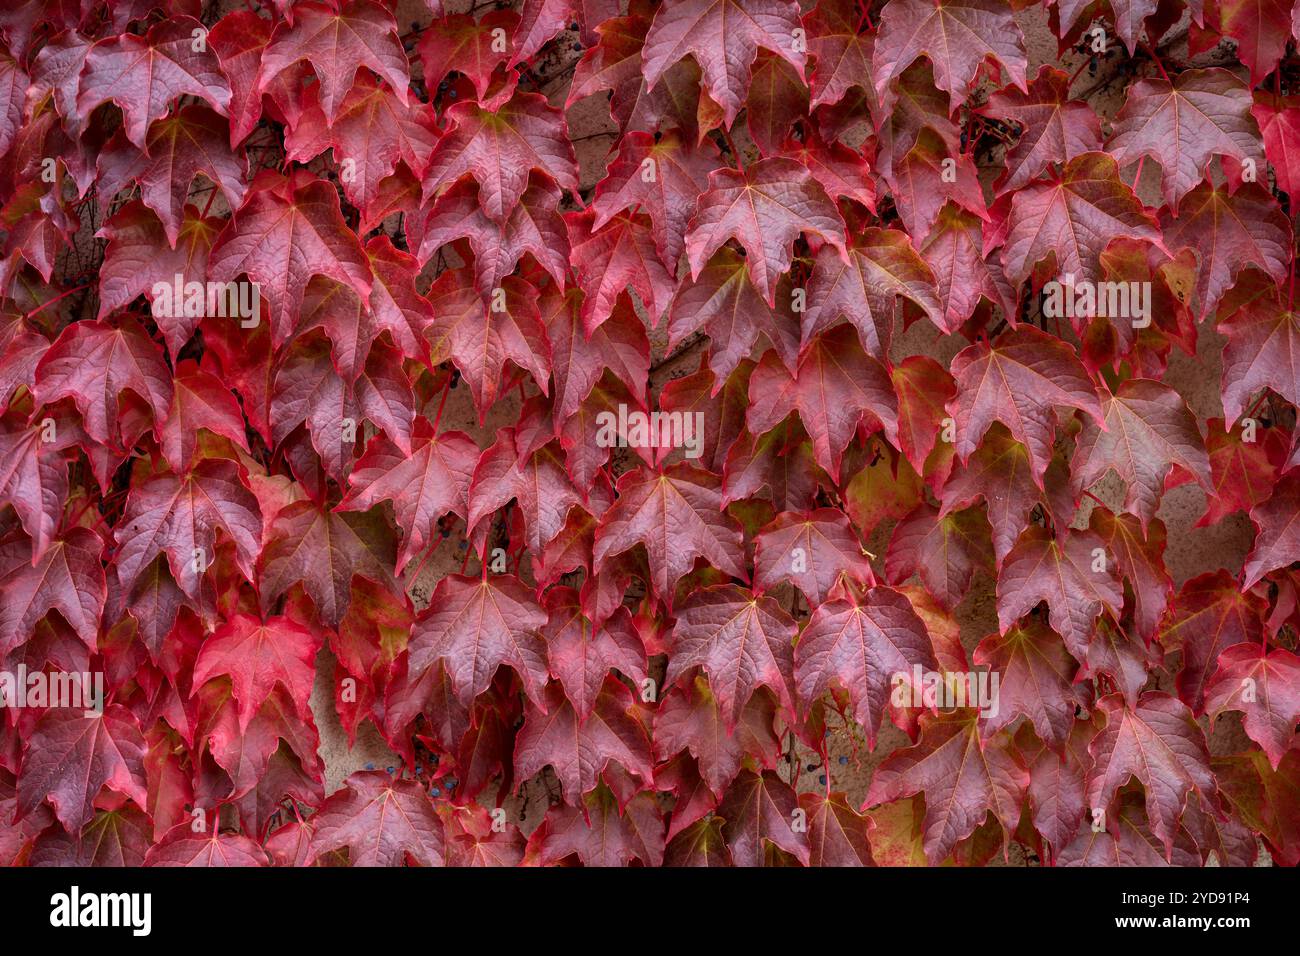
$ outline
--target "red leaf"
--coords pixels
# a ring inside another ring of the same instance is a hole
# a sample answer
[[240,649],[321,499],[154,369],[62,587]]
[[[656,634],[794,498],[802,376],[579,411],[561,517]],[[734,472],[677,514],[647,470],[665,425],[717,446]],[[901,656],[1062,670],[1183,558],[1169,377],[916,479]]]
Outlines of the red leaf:
[[445,861],[445,840],[443,824],[424,788],[413,780],[394,779],[380,771],[361,771],[350,776],[342,788],[330,797],[312,819],[314,826],[309,853],[312,859],[332,850],[348,848],[351,866],[401,866],[408,857],[422,866],[443,866]]
[[418,675],[442,660],[461,705],[467,706],[489,686],[500,664],[509,664],[522,680],[530,698],[540,702],[547,682],[546,645],[539,633],[548,618],[518,577],[492,574],[482,579],[451,575],[440,580],[427,607],[414,624],[410,646],[412,671]]
[[1107,721],[1088,747],[1095,762],[1087,781],[1087,800],[1093,809],[1104,809],[1111,803],[1116,791],[1133,776],[1146,787],[1146,808],[1151,830],[1164,846],[1166,859],[1171,858],[1174,836],[1186,802],[1192,794],[1211,799],[1216,789],[1204,737],[1185,704],[1164,693],[1152,692],[1143,695],[1134,709],[1127,706],[1118,694],[1102,698],[1097,705]]
[[794,673],[792,648],[796,631],[793,620],[771,597],[759,596],[732,584],[698,590],[678,611],[671,639],[671,651],[664,683],[669,686],[693,667],[699,667],[707,677],[729,733],[741,719],[744,707],[760,685],[770,688],[787,714],[794,714]]
[[408,73],[407,62],[392,16],[382,5],[366,0],[345,0],[335,8],[322,3],[295,3],[293,18],[277,24],[269,45],[261,55],[258,89],[263,92],[281,73],[301,60],[308,60],[320,82],[320,99],[328,122],[333,123],[340,113],[345,95],[354,83],[357,72],[364,66],[383,77],[391,86],[402,104],[407,103]]
[[649,743],[643,726],[627,712],[632,705],[631,694],[624,685],[611,677],[606,683],[589,716],[582,721],[557,684],[552,684],[544,696],[546,711],[541,711],[529,701],[524,722],[517,739],[514,758],[516,774],[521,781],[531,777],[546,766],[551,766],[561,784],[565,800],[573,806],[596,787],[602,778],[607,779],[611,764],[632,774],[647,786],[653,778]]
[[217,56],[204,44],[197,50],[192,33],[196,29],[204,31],[203,25],[191,17],[181,16],[159,21],[142,37],[124,33],[98,42],[87,51],[77,99],[77,112],[88,116],[94,108],[110,100],[122,108],[128,139],[143,150],[146,145],[146,134],[153,121],[166,114],[172,102],[180,96],[189,95],[200,97],[225,116],[231,100],[231,89],[220,69]]
[[[721,168],[710,173],[708,190],[701,195],[685,241],[693,279],[697,279],[710,256],[729,239],[734,238],[746,249],[751,279],[770,307],[775,305],[777,277],[788,270],[792,261],[791,243],[803,232],[816,235],[847,257],[843,240],[844,224],[832,201],[807,168],[783,156],[759,161],[743,171]],[[714,6],[729,4],[734,0],[716,0]],[[695,0],[682,0],[683,6]]]
[[1004,844],[1018,824],[1030,777],[1019,755],[1005,738],[982,742],[972,713],[957,712],[936,717],[923,716],[921,743],[891,755],[875,771],[862,809],[920,793],[925,794],[924,849],[929,865],[937,865],[949,855],[958,842],[973,833],[990,812],[1004,830]]
[[693,56],[703,73],[703,84],[722,111],[726,126],[730,128],[747,96],[750,70],[760,48],[770,50],[790,62],[802,80],[806,56],[794,39],[795,31],[801,29],[798,5],[788,0],[668,0],[657,10],[645,40],[643,56],[645,83],[652,91],[670,67],[686,55]]

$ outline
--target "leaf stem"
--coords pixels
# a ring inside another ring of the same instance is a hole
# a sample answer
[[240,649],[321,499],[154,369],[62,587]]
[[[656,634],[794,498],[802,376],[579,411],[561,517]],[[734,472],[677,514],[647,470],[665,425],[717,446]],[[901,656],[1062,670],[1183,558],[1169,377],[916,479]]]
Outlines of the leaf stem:
[[24,318],[30,319],[46,308],[78,292],[89,288],[89,284],[83,284],[72,289],[62,293],[56,297],[43,303],[27,313]]

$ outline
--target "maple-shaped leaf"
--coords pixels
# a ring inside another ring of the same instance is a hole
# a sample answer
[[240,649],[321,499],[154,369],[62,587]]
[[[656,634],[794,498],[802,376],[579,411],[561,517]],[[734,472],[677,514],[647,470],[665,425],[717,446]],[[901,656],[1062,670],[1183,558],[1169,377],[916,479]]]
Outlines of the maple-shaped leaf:
[[[723,497],[724,507],[745,499],[757,498],[770,500],[774,507],[787,511],[807,509],[814,506],[818,488],[831,485],[830,480],[815,462],[812,444],[797,419],[789,418],[765,434],[756,436],[744,431],[731,447],[724,464]],[[755,500],[749,505],[761,507]]]
[[321,105],[313,105],[304,111],[285,140],[286,154],[290,160],[305,163],[332,147],[334,160],[348,173],[342,177],[342,187],[350,202],[362,209],[368,208],[379,198],[381,182],[392,174],[400,160],[415,175],[422,173],[438,138],[432,108],[419,103],[402,103],[388,88],[364,73],[343,100],[331,122]]
[[631,289],[638,297],[655,323],[673,298],[675,282],[656,251],[648,218],[643,215],[616,214],[598,229],[593,228],[594,212],[590,209],[565,215],[572,247],[572,261],[578,284],[584,291],[582,313],[584,328],[589,335],[610,317],[625,289]]
[[1000,566],[1030,521],[1030,511],[1043,499],[1043,492],[1036,483],[1028,448],[1013,438],[1005,427],[995,424],[985,435],[965,465],[959,468],[944,485],[941,492],[940,515],[946,515],[984,499],[991,527],[996,562]]
[[1188,867],[1202,865],[1202,859],[1187,835],[1181,831],[1168,859],[1159,839],[1153,834],[1140,800],[1130,796],[1110,814],[1105,827],[1098,829],[1088,820],[1080,825],[1074,839],[1062,846],[1056,857],[1056,865],[1064,867],[1134,867],[1151,868],[1171,866]]
[[803,593],[812,606],[819,605],[826,600],[836,582],[844,575],[862,584],[873,585],[875,578],[861,543],[844,513],[835,508],[818,508],[808,512],[784,512],[755,536],[754,585],[757,590],[767,590],[782,581],[789,581]]
[[934,275],[939,301],[943,307],[937,325],[942,329],[952,330],[958,328],[970,318],[983,299],[1009,316],[1017,314],[1016,299],[998,262],[984,253],[982,220],[951,201],[943,206],[920,251],[921,256]]
[[1105,508],[1097,506],[1090,516],[1089,527],[1100,536],[1107,547],[1108,556],[1116,561],[1121,575],[1129,581],[1132,593],[1133,625],[1143,642],[1149,642],[1154,636],[1173,595],[1173,583],[1165,567],[1164,554],[1167,538],[1164,522],[1155,518],[1145,530],[1137,519],[1128,514],[1115,515]]
[[106,600],[106,583],[101,557],[103,542],[96,534],[86,528],[72,528],[64,536],[52,538],[39,556],[33,557],[30,544],[21,534],[11,535],[0,541],[0,588],[6,597],[0,604],[0,658],[6,657],[30,638],[38,623],[52,610],[57,610],[89,649],[96,646],[100,618]]
[[78,830],[94,817],[94,804],[104,786],[129,798],[143,810],[147,801],[143,759],[146,746],[135,716],[121,704],[109,703],[101,714],[85,715],[78,707],[50,707],[30,731],[18,780],[18,814],[23,817],[48,800],[58,821],[70,832]]
[[794,622],[776,601],[733,585],[723,585],[696,591],[679,609],[670,641],[670,656],[664,682],[669,686],[694,666],[705,672],[728,732],[739,722],[746,703],[761,685],[771,689],[787,713],[794,714],[793,642],[796,632]]
[[595,574],[616,556],[640,544],[645,547],[650,569],[652,589],[661,599],[670,602],[676,582],[693,568],[696,559],[701,557],[726,574],[745,579],[740,526],[721,510],[720,480],[714,474],[684,461],[657,473],[642,469],[630,471],[620,477],[617,488],[618,498],[603,516],[597,529],[593,553]]
[[259,564],[261,593],[264,602],[273,601],[295,584],[301,583],[314,604],[316,614],[327,627],[336,627],[343,618],[351,600],[353,575],[358,574],[378,584],[391,584],[394,550],[390,533],[382,517],[374,513],[363,514],[337,513],[309,500],[298,500],[281,509],[269,523]]
[[664,867],[729,867],[733,865],[722,831],[723,822],[721,818],[714,816],[695,821],[676,834],[669,842],[665,851]]
[[727,245],[711,257],[696,279],[684,281],[673,301],[669,317],[669,348],[674,348],[690,335],[702,329],[710,337],[709,366],[713,374],[713,393],[721,391],[736,369],[749,357],[761,335],[776,349],[788,368],[796,364],[799,347],[799,318],[793,311],[793,287],[783,280],[777,293],[778,303],[771,305],[763,298],[753,281],[748,259]]
[[594,27],[599,41],[586,52],[576,68],[566,101],[566,108],[582,99],[608,90],[610,113],[626,131],[656,132],[666,128],[679,127],[688,139],[696,139],[701,111],[708,99],[700,96],[700,70],[693,59],[687,58],[670,67],[654,88],[645,82],[642,67],[642,53],[652,11],[635,6],[629,9],[629,15],[613,18]]
[[356,80],[356,75],[364,66],[384,78],[392,87],[399,101],[406,105],[409,81],[407,60],[392,15],[383,5],[367,0],[345,0],[334,7],[323,3],[301,3],[295,5],[293,19],[279,22],[261,58],[258,89],[263,92],[282,73],[303,59],[310,63],[319,81],[320,102],[328,122],[333,123],[341,111],[345,96]]
[[628,711],[632,706],[632,693],[620,682],[611,676],[606,682],[588,717],[581,720],[558,683],[551,683],[541,700],[546,705],[543,711],[530,700],[515,744],[514,771],[521,783],[549,765],[561,783],[565,801],[574,805],[608,775],[611,764],[639,778],[647,786],[653,778],[650,745],[644,728]]
[[780,152],[806,166],[826,190],[828,195],[841,199],[851,199],[874,213],[877,203],[877,190],[871,174],[871,166],[865,153],[856,151],[838,141],[827,141],[814,129],[798,135],[786,128],[781,130]]
[[1108,153],[1088,152],[1073,158],[1058,175],[1032,183],[1013,194],[1002,260],[1009,280],[1018,287],[1040,263],[1052,256],[1057,273],[1074,275],[1077,280],[1096,281],[1100,279],[1100,255],[1108,243],[1119,236],[1161,241],[1155,220],[1120,176],[1116,160]]
[[938,508],[922,503],[895,526],[886,555],[886,573],[889,584],[899,585],[916,573],[927,590],[945,610],[954,610],[967,594],[976,571],[993,572],[993,554],[989,522],[981,511],[973,509],[956,510],[940,517]]
[[[510,59],[510,53],[498,40],[497,27],[510,34],[519,23],[519,14],[509,9],[488,11],[480,21],[467,14],[450,14],[422,33],[418,46],[426,88],[435,88],[453,71],[467,77],[473,85],[477,100],[491,108],[496,105],[495,96],[512,92],[506,83],[494,84],[494,78],[503,76],[502,69]],[[489,99],[489,90],[494,91],[494,97]]]
[[467,524],[471,535],[487,517],[514,499],[518,502],[526,525],[525,537],[530,553],[541,554],[545,547],[561,530],[572,506],[583,504],[583,497],[571,481],[556,447],[551,445],[530,453],[519,447],[520,434],[512,429],[503,429],[498,436],[498,441],[479,458],[468,493],[469,509]]
[[1000,421],[1009,428],[1011,435],[1029,449],[1032,477],[1040,488],[1052,454],[1055,428],[1053,406],[1060,405],[1080,409],[1098,423],[1105,421],[1095,386],[1071,345],[1028,326],[1000,335],[991,345],[983,342],[967,347],[952,360],[951,371],[957,383],[958,396],[947,405],[956,425],[955,451],[967,462],[994,421]]
[[245,732],[254,714],[278,684],[284,688],[300,711],[305,709],[314,678],[315,660],[321,637],[285,615],[264,620],[250,614],[240,613],[228,620],[205,640],[194,664],[193,684],[196,688],[215,676],[230,675],[233,696],[237,702],[240,732]]
[[746,769],[732,784],[717,811],[724,820],[723,833],[736,866],[763,867],[765,859],[765,843],[769,843],[792,855],[802,864],[809,865],[811,852],[807,827],[795,825],[798,798],[794,790],[773,771],[754,772]]
[[[576,0],[524,0],[518,24],[512,32],[510,66],[514,66],[533,57],[549,41],[569,24],[573,16],[582,10]],[[608,2],[608,0],[597,0],[597,2]]]
[[174,380],[171,407],[159,430],[163,456],[174,471],[179,473],[189,469],[200,435],[200,428],[227,438],[248,452],[243,414],[233,392],[211,372],[199,368],[187,360],[179,365]]
[[247,166],[232,150],[228,142],[228,124],[225,118],[207,107],[196,105],[183,108],[152,124],[143,150],[128,144],[119,133],[98,159],[98,190],[110,195],[139,183],[141,201],[158,214],[170,245],[175,247],[182,228],[185,208],[194,176],[201,174],[218,188],[232,209],[242,204],[246,188]]
[[947,330],[941,302],[935,290],[934,275],[902,231],[868,228],[848,245],[848,260],[836,254],[830,246],[824,246],[817,255],[807,292],[808,304],[801,317],[801,348],[806,349],[815,337],[845,318],[857,330],[863,347],[873,357],[883,360],[889,353],[894,323],[896,299],[903,298],[915,303],[939,328]]
[[523,857],[525,848],[524,838],[515,827],[502,830],[495,827],[493,816],[485,809],[476,805],[457,807],[451,816],[445,819],[448,866],[491,867],[518,866]]
[[413,626],[410,644],[410,666],[413,673],[422,673],[441,661],[461,703],[466,706],[488,688],[500,664],[509,664],[519,676],[532,700],[541,702],[547,681],[546,644],[539,634],[548,617],[523,582],[511,575],[492,574],[481,579],[453,574],[439,580],[428,606]]
[[798,121],[807,115],[809,110],[809,92],[799,72],[784,58],[765,50],[760,50],[752,71],[745,108],[747,129],[761,156],[770,156],[783,152],[783,145]]
[[1104,431],[1097,421],[1087,420],[1080,435],[1071,467],[1072,488],[1077,496],[1113,471],[1127,484],[1123,510],[1139,516],[1144,532],[1154,516],[1172,468],[1181,467],[1207,489],[1210,470],[1208,457],[1196,419],[1177,392],[1161,383],[1145,379],[1130,379],[1103,399]]
[[641,53],[646,86],[653,90],[670,67],[689,54],[700,65],[703,85],[712,99],[721,109],[725,125],[730,128],[746,99],[752,65],[760,48],[769,50],[788,61],[803,79],[806,54],[796,39],[796,31],[801,31],[799,6],[789,0],[667,0],[656,12]]
[[996,712],[981,717],[981,733],[988,737],[1011,725],[1022,715],[1030,721],[1039,737],[1058,751],[1064,746],[1075,723],[1076,707],[1086,705],[1087,701],[1082,691],[1074,682],[1079,664],[1070,654],[1061,638],[1041,621],[1031,620],[1024,626],[1015,626],[1004,635],[992,635],[982,640],[973,653],[974,663],[988,665],[991,673],[1000,674]]
[[937,665],[929,633],[906,596],[890,588],[878,587],[870,589],[859,601],[849,589],[816,607],[795,648],[795,679],[802,712],[807,713],[817,699],[837,685],[847,691],[855,720],[865,728],[869,747],[874,748],[895,675],[911,676],[914,666],[932,671]]
[[1178,74],[1174,80],[1147,78],[1129,87],[1125,104],[1117,115],[1108,149],[1121,166],[1147,155],[1161,163],[1164,199],[1173,207],[1203,179],[1209,159],[1217,155],[1263,163],[1263,150],[1258,126],[1251,113],[1252,95],[1246,83],[1225,69],[1191,69]]
[[1268,498],[1276,483],[1286,455],[1285,439],[1281,429],[1268,428],[1260,435],[1243,423],[1226,430],[1222,418],[1212,418],[1207,421],[1206,447],[1211,469],[1210,486],[1213,492],[1207,495],[1206,510],[1197,522],[1196,527],[1212,526],[1236,511],[1247,511]]
[[780,755],[780,744],[774,729],[775,703],[771,695],[763,692],[755,694],[742,711],[739,723],[733,728],[727,727],[714,694],[703,677],[696,677],[693,682],[680,684],[671,690],[656,712],[653,739],[655,755],[661,762],[687,749],[697,760],[700,777],[719,800],[742,769],[746,757],[754,758],[765,768],[774,770]]
[[663,818],[651,795],[641,792],[620,810],[619,802],[609,787],[599,786],[592,792],[584,795],[577,806],[563,803],[549,808],[541,824],[529,838],[529,853],[535,852],[538,863],[543,866],[554,865],[574,854],[587,867],[623,867],[636,859],[646,866],[658,866],[664,862],[664,831]]
[[446,113],[453,127],[437,142],[422,180],[425,200],[467,174],[480,184],[479,201],[488,218],[501,224],[526,190],[530,172],[535,169],[549,175],[562,189],[578,192],[577,166],[562,112],[550,106],[544,97],[536,93],[519,92],[496,111],[488,111],[469,101],[455,104]]
[[1264,619],[1267,608],[1263,599],[1249,591],[1240,590],[1234,577],[1224,570],[1199,575],[1185,582],[1161,626],[1159,641],[1167,650],[1182,648],[1183,666],[1176,679],[1179,697],[1198,714],[1203,713],[1205,689],[1217,666],[1217,661],[1224,651],[1237,644],[1261,644],[1264,639]]
[[824,794],[813,792],[804,792],[799,795],[799,805],[807,815],[810,849],[809,865],[815,867],[863,867],[876,865],[871,853],[869,835],[875,824],[869,816],[860,813],[850,806],[845,795],[841,793]]
[[43,556],[56,535],[69,495],[68,465],[73,451],[86,437],[73,421],[49,418],[22,428],[0,430],[0,505],[11,505],[31,540],[31,562],[35,563]]
[[50,404],[62,398],[72,398],[81,414],[86,433],[99,442],[116,446],[122,442],[119,402],[122,393],[129,390],[145,402],[152,411],[155,425],[166,418],[173,394],[172,377],[159,348],[134,318],[127,317],[115,323],[81,321],[69,325],[37,364],[35,396],[38,404]]
[[589,337],[583,326],[583,292],[576,288],[563,289],[549,284],[542,294],[539,305],[551,347],[551,359],[554,388],[552,399],[552,415],[557,431],[575,413],[607,369],[628,385],[643,405],[646,399],[645,388],[650,366],[650,347],[644,324],[625,300]]
[[196,207],[187,205],[174,248],[170,245],[161,221],[139,201],[123,205],[96,234],[108,240],[100,273],[100,319],[126,306],[142,294],[158,304],[154,318],[172,355],[178,355],[199,324],[202,316],[185,314],[183,285],[180,307],[176,306],[175,275],[182,275],[187,281],[201,281],[205,278],[210,249],[225,223],[223,219],[203,217]]
[[1237,710],[1244,714],[1243,725],[1248,735],[1263,748],[1275,771],[1294,740],[1297,723],[1300,719],[1300,658],[1285,649],[1268,650],[1260,645],[1238,644],[1220,654],[1217,671],[1205,688],[1205,711],[1216,715],[1225,710]]
[[270,40],[274,25],[251,10],[235,10],[219,18],[208,34],[207,41],[215,52],[230,86],[231,96],[229,105],[230,125],[229,137],[232,148],[239,144],[252,132],[262,115],[262,93],[258,86],[262,54]]
[[403,865],[407,857],[424,866],[443,866],[445,858],[444,827],[425,788],[415,780],[393,778],[383,771],[360,771],[349,776],[342,788],[329,797],[312,819],[313,827],[309,855],[313,860],[332,850],[348,848],[350,865],[366,867]]
[[1171,209],[1161,214],[1161,225],[1166,246],[1171,250],[1190,248],[1197,254],[1198,263],[1195,297],[1197,316],[1214,316],[1220,303],[1243,269],[1252,266],[1266,272],[1278,283],[1286,279],[1290,262],[1290,224],[1275,198],[1258,183],[1243,183],[1235,192],[1203,181],[1181,199],[1175,218]]
[[881,13],[879,34],[874,44],[873,76],[876,93],[884,105],[892,101],[887,92],[891,82],[902,74],[918,57],[927,56],[934,67],[935,86],[949,94],[950,109],[954,110],[966,97],[980,67],[986,60],[995,63],[1023,90],[1026,85],[1027,59],[1023,36],[1014,18],[1011,5],[1000,0],[895,0]]
[[[750,278],[771,307],[775,305],[777,278],[789,269],[793,258],[792,243],[802,233],[817,235],[847,259],[844,241],[844,222],[834,204],[806,166],[786,157],[771,157],[748,166],[744,171],[722,168],[709,173],[709,189],[701,195],[686,238],[686,250],[693,280],[698,278],[710,256],[729,239],[735,238],[746,250]],[[734,0],[715,0],[719,4],[730,4]]]
[[387,236],[382,234],[370,240],[364,250],[374,279],[368,301],[360,299],[350,287],[323,277],[315,277],[307,287],[298,321],[300,334],[315,328],[321,328],[330,340],[333,364],[347,384],[356,383],[363,373],[375,342],[386,330],[403,357],[426,359],[429,347],[425,335],[433,321],[433,310],[429,302],[415,290],[415,279],[421,269],[416,259],[395,247]]
[[631,131],[622,138],[617,155],[598,184],[591,206],[596,214],[592,229],[597,230],[624,209],[640,207],[650,217],[655,245],[662,261],[674,272],[684,249],[687,224],[695,211],[698,196],[708,189],[708,174],[719,162],[717,151],[708,140],[696,145],[673,128],[660,135],[639,131]]
[[546,594],[547,623],[542,633],[546,642],[550,673],[559,680],[581,721],[590,714],[606,677],[612,668],[639,683],[647,678],[645,648],[626,608],[620,607],[598,626],[587,618],[576,591],[559,586]]
[[410,559],[426,550],[436,540],[437,522],[450,511],[465,519],[469,514],[468,489],[479,455],[478,445],[464,432],[435,433],[425,418],[416,418],[410,454],[406,453],[383,435],[374,436],[348,477],[349,490],[337,510],[367,511],[383,500],[392,500],[398,524],[403,532],[403,542],[395,572],[400,574]]
[[956,711],[935,716],[922,714],[920,743],[890,755],[875,771],[862,809],[921,793],[925,794],[924,853],[930,865],[937,865],[949,855],[958,842],[973,834],[990,813],[1004,830],[1004,844],[1018,824],[1029,783],[1029,773],[1008,737],[1001,736],[981,741],[977,711]]
[[1243,589],[1250,589],[1270,571],[1287,566],[1300,559],[1300,475],[1293,474],[1284,478],[1275,486],[1269,499],[1251,509],[1251,519],[1258,531],[1251,552],[1247,556],[1243,572]]
[[925,471],[925,463],[940,437],[944,420],[947,416],[946,403],[956,396],[956,387],[946,368],[927,356],[913,355],[906,358],[891,369],[891,378],[899,400],[899,445],[909,463],[919,472]]
[[254,840],[241,834],[220,832],[215,826],[210,834],[193,832],[192,821],[187,820],[170,829],[158,843],[150,847],[144,861],[144,866],[183,867],[263,867],[271,865],[266,850]]
[[545,393],[550,370],[550,346],[538,310],[536,290],[525,280],[512,276],[503,280],[501,297],[494,299],[490,308],[471,284],[466,270],[446,270],[431,287],[428,297],[434,307],[435,321],[429,332],[432,356],[435,363],[451,358],[468,382],[482,422],[500,392],[502,371],[507,361],[529,372]]
[[1042,601],[1047,601],[1052,629],[1061,635],[1074,658],[1083,661],[1098,617],[1107,609],[1118,620],[1123,604],[1123,588],[1115,576],[1113,564],[1100,539],[1089,531],[1071,531],[1062,538],[1053,538],[1040,528],[1032,527],[1020,539],[1004,561],[997,585],[997,604],[1000,629],[1005,634],[1013,624]]
[[[231,681],[223,680],[195,686],[199,707],[197,737],[204,742],[212,758],[229,777],[233,786],[231,796],[235,798],[249,797],[248,803],[257,803],[257,786],[271,774],[272,761],[282,742],[301,760],[310,776],[318,780],[322,772],[316,757],[319,740],[314,724],[301,715],[311,713],[290,699],[287,693],[275,686],[274,675],[264,700],[259,700],[249,715],[249,723],[245,728],[240,721],[240,703],[232,693],[235,680],[242,682],[246,676],[238,674],[242,664],[236,660],[227,667],[218,663],[219,669],[235,671]],[[311,803],[319,803],[323,796],[315,787],[305,791]],[[273,775],[268,783],[274,783],[277,777]]]
[[775,427],[795,410],[812,439],[816,461],[838,484],[842,455],[863,420],[871,427],[880,426],[891,442],[897,439],[898,405],[892,383],[882,365],[864,351],[853,328],[844,324],[816,338],[799,360],[797,374],[792,376],[772,351],[767,353],[756,368],[749,382],[750,406],[747,415],[747,429],[758,436]]
[[166,114],[173,100],[186,95],[198,96],[224,116],[231,99],[231,91],[216,55],[205,43],[195,44],[194,30],[207,31],[199,21],[187,16],[174,16],[158,22],[142,36],[125,33],[99,41],[87,51],[77,99],[77,112],[85,116],[98,106],[110,100],[122,108],[128,139],[143,150],[146,146],[146,136],[151,122]]
[[1292,31],[1292,5],[1284,0],[1221,0],[1208,6],[1204,36],[1200,41],[1190,44],[1189,52],[1196,56],[1207,46],[1214,46],[1221,37],[1231,38],[1235,42],[1237,58],[1249,68],[1252,86],[1260,86],[1274,69],[1285,52],[1288,39]]
[[357,428],[362,419],[369,419],[402,449],[409,450],[415,410],[410,384],[394,351],[375,345],[356,382],[346,381],[328,360],[326,343],[317,335],[308,340],[298,339],[288,350],[275,374],[271,399],[271,439],[276,446],[282,446],[298,426],[304,422],[327,473],[341,483],[352,466]]
[[1081,154],[1102,149],[1101,123],[1092,106],[1085,101],[1071,99],[1069,95],[1070,77],[1062,71],[1044,64],[1026,91],[1009,86],[991,95],[987,104],[977,110],[979,114],[1014,122],[1020,129],[1019,139],[1006,156],[1006,167],[995,186],[995,192],[999,195],[1023,188],[1054,164],[1064,164]]
[[152,830],[146,815],[128,803],[119,810],[100,810],[80,832],[69,834],[56,827],[45,833],[33,849],[30,861],[31,866],[134,867],[142,866],[152,841]]
[[963,153],[954,158],[950,156],[947,145],[939,134],[927,127],[921,131],[912,149],[894,163],[885,174],[895,200],[895,204],[904,228],[917,238],[927,236],[943,207],[949,202],[983,220],[989,217],[973,157]]
[[[8,81],[15,87],[10,95],[30,97],[32,102],[39,102],[48,95],[52,97],[56,110],[71,126],[77,122],[76,100],[86,55],[93,41],[74,29],[60,32],[43,45],[30,64],[30,78],[25,77],[17,61],[6,65],[6,71],[13,71]],[[18,121],[13,122],[14,133],[21,122],[23,105],[21,101],[15,104],[18,108]],[[6,152],[11,143],[5,143]]]
[[1300,99],[1294,96],[1280,97],[1273,92],[1260,90],[1255,93],[1252,112],[1260,127],[1265,154],[1274,170],[1278,188],[1290,196],[1295,195],[1300,185],[1300,179],[1296,175],[1297,152],[1300,148]]
[[311,277],[318,274],[350,286],[364,302],[371,294],[372,274],[361,243],[343,219],[335,187],[297,167],[288,178],[266,169],[256,177],[244,202],[212,248],[208,264],[208,280],[231,283],[244,275],[257,284],[258,297],[268,300],[270,321],[277,347],[291,336]]
[[1220,787],[1237,815],[1253,830],[1260,834],[1277,863],[1284,866],[1294,866],[1300,859],[1300,777],[1300,749],[1293,748],[1284,757],[1276,771],[1269,765],[1267,756],[1263,752],[1253,749],[1236,756],[1214,759],[1213,766]]
[[1163,844],[1168,858],[1188,799],[1213,799],[1216,789],[1203,732],[1184,703],[1169,695],[1154,691],[1143,694],[1134,708],[1126,705],[1121,695],[1113,694],[1099,700],[1096,706],[1107,722],[1088,746],[1094,763],[1087,780],[1087,804],[1096,810],[1105,810],[1118,789],[1134,777],[1146,787],[1145,805],[1151,830]]
[[1292,405],[1300,402],[1300,324],[1300,313],[1284,307],[1272,294],[1265,292],[1230,314],[1226,320],[1221,319],[1217,328],[1228,338],[1222,356],[1223,367],[1221,385],[1225,422],[1231,427],[1249,406],[1254,395],[1267,386]]
[[860,17],[852,0],[822,0],[802,18],[807,34],[808,51],[815,62],[809,80],[811,108],[838,103],[855,87],[865,91],[873,88],[871,73],[872,52],[875,34],[860,30]]
[[428,262],[442,245],[466,237],[474,254],[475,286],[485,301],[489,301],[526,252],[559,283],[564,283],[571,254],[569,231],[558,209],[561,197],[559,188],[545,178],[535,177],[502,223],[495,222],[484,213],[479,198],[481,190],[472,179],[463,178],[440,195],[419,224],[411,223],[411,238],[419,237],[417,259]]
[[246,488],[239,465],[227,459],[205,458],[184,474],[165,472],[131,488],[124,515],[116,530],[116,567],[121,586],[128,592],[158,554],[165,554],[173,578],[188,597],[198,600],[204,573],[215,563],[218,529],[234,544],[239,570],[250,580],[262,544],[262,514],[256,497]]

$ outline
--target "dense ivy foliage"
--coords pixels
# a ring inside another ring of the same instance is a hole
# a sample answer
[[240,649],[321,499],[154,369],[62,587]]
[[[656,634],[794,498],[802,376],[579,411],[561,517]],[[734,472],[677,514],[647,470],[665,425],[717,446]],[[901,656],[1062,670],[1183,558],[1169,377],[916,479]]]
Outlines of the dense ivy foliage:
[[[817,0],[530,0],[466,3],[6,0],[0,15],[0,841],[5,863],[192,864],[982,865],[1003,856],[1074,865],[1300,862],[1300,661],[1295,654],[1300,556],[1300,318],[1293,309],[1300,113],[1291,8],[1281,0]],[[1255,535],[1244,562],[1215,553],[1178,586],[1165,562],[1168,489],[1196,483],[1207,525],[1236,521]],[[318,721],[383,736],[394,763],[327,788]],[[1178,351],[1223,375],[1208,410],[1165,374]],[[831,748],[849,741],[871,782],[851,798],[837,789]],[[1025,38],[1030,28],[1060,41],[1051,62]]]

